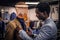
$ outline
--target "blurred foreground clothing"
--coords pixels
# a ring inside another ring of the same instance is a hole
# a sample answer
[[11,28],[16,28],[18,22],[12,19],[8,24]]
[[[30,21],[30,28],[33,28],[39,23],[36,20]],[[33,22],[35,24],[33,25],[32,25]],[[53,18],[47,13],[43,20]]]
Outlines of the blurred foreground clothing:
[[57,36],[57,29],[56,25],[51,18],[47,18],[44,22],[44,26],[43,24],[42,26],[39,30],[39,34],[35,36],[37,37],[33,38],[29,37],[25,31],[24,30],[20,30],[19,32],[19,36],[24,40],[56,40]]
[[5,36],[5,32],[6,32],[5,28],[5,24],[2,19],[1,17],[0,19],[0,40],[4,40]]
[[18,20],[16,19],[15,19],[11,21],[7,24],[6,29],[6,36],[5,40],[22,40],[19,36],[16,30],[15,31],[16,27],[22,27]]
[[0,19],[0,31],[3,31],[4,33],[5,29],[5,24],[1,18]]

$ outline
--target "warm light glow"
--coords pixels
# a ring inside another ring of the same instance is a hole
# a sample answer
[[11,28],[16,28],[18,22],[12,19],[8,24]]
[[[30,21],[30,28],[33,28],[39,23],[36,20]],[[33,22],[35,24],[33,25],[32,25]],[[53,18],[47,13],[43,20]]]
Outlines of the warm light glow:
[[28,7],[28,5],[15,5],[15,7]]

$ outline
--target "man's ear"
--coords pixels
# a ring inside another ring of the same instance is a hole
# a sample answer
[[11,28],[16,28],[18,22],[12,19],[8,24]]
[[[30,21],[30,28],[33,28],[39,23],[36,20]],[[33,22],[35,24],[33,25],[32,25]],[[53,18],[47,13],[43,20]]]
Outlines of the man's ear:
[[48,15],[46,11],[44,11],[44,14],[47,18]]

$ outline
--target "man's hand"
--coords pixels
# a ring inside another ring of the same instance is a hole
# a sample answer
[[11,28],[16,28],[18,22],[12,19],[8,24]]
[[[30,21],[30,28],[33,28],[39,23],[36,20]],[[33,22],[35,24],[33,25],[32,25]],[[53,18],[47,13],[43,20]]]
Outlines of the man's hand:
[[22,30],[22,27],[21,27],[17,25],[16,30],[16,31],[20,32],[18,31]]
[[34,34],[30,33],[32,32],[27,32],[28,35],[32,38],[34,38]]
[[22,28],[18,26],[17,26],[14,32],[14,34],[15,40],[23,40],[19,35],[19,31],[23,29]]
[[32,34],[32,32],[27,32],[27,33],[30,37]]

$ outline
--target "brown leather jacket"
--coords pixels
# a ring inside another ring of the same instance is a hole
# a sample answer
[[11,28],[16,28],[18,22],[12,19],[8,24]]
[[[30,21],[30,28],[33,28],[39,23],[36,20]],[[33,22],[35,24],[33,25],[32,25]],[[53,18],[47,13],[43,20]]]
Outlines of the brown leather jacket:
[[6,27],[6,36],[5,40],[23,40],[18,36],[18,32],[16,30],[17,24],[19,28],[20,26],[21,28],[21,26],[17,19],[14,19],[14,20],[8,23]]

